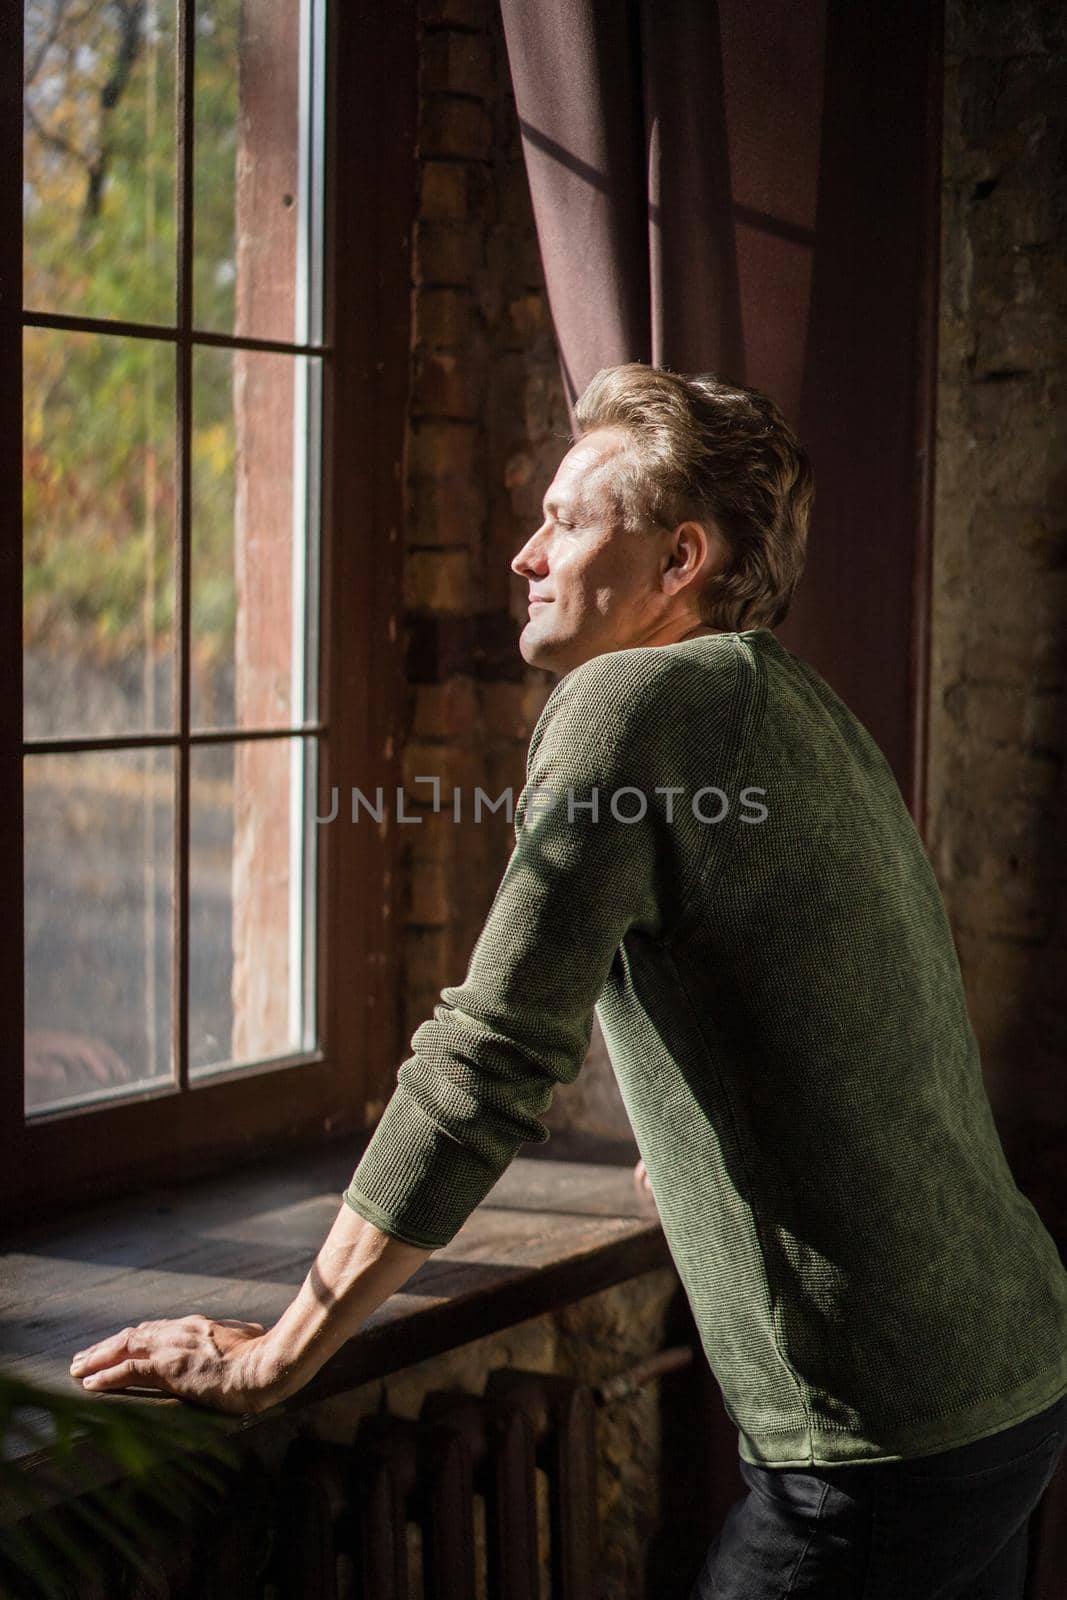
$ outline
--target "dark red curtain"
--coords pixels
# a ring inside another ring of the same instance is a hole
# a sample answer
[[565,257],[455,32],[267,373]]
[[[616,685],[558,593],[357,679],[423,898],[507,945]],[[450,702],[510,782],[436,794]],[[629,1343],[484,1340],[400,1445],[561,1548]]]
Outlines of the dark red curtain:
[[780,636],[819,667],[879,740],[921,825],[922,816],[930,443],[934,370],[941,18],[939,4],[916,0],[881,6],[839,0],[555,0],[502,0],[504,27],[547,286],[570,401],[598,368],[626,360],[652,361],[682,371],[708,370],[771,393],[806,444],[816,470],[817,500],[808,567]]
[[[737,371],[742,365],[736,259],[733,239],[718,17],[714,5],[658,5],[652,26],[648,7],[629,0],[606,5],[590,0],[504,0],[503,15],[529,179],[568,395],[571,402],[598,368],[626,359]],[[684,296],[675,291],[681,276],[688,286]]]

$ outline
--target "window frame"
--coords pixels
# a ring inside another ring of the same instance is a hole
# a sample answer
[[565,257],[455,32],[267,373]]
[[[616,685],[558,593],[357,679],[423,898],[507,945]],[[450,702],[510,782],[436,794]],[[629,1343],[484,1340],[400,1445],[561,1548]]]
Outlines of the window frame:
[[[40,1218],[79,1202],[202,1174],[236,1162],[367,1129],[391,1088],[401,1041],[396,834],[349,824],[346,808],[317,834],[316,988],[320,1049],[314,1053],[92,1107],[25,1118],[23,1103],[24,1020],[21,495],[22,385],[22,6],[0,21],[0,297],[0,416],[8,443],[0,479],[0,513],[12,534],[0,551],[0,683],[0,889],[8,913],[0,986],[7,1071],[0,1075],[0,1197],[7,1220]],[[401,782],[403,473],[411,340],[411,240],[416,208],[416,24],[414,0],[349,7],[327,4],[322,406],[323,436],[319,651],[319,815],[330,813],[324,797],[381,782],[389,792]],[[180,0],[179,49],[191,56],[193,0]],[[192,107],[180,108],[179,142],[191,138]],[[188,184],[178,232],[191,221],[192,187]]]

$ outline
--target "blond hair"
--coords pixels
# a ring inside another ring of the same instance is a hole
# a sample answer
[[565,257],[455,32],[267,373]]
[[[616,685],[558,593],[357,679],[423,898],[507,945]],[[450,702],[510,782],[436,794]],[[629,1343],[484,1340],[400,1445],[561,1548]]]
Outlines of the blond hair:
[[672,528],[689,519],[717,528],[732,551],[725,569],[709,578],[699,598],[702,621],[723,629],[774,626],[784,619],[803,568],[815,484],[809,460],[774,402],[758,391],[725,383],[709,372],[686,377],[638,362],[602,369],[591,380],[576,404],[577,437],[602,427],[621,427],[631,438],[610,483],[625,524],[634,531],[652,524]]

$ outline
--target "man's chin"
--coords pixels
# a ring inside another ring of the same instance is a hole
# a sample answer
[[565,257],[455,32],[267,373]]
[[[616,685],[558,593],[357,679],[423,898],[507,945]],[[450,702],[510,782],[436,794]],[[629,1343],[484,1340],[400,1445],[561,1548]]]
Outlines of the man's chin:
[[523,628],[518,641],[520,654],[529,665],[552,671],[562,670],[557,665],[561,655],[566,653],[562,642],[540,633],[535,622],[532,618]]

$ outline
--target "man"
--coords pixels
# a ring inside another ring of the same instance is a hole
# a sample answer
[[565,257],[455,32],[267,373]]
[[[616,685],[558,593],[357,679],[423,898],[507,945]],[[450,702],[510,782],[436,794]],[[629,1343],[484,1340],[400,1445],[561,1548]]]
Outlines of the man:
[[467,971],[421,1026],[311,1275],[274,1329],[195,1318],[131,1328],[81,1354],[71,1370],[97,1389],[143,1382],[241,1412],[291,1395],[431,1253],[452,1238],[525,1141],[542,1141],[552,1090],[580,1070],[596,1009],[676,1265],[738,1436],[749,1494],[734,1507],[697,1581],[693,1596],[1021,1595],[1027,1522],[1067,1438],[1067,1276],[1037,1215],[1011,1180],[986,1097],[954,946],[937,884],[889,767],[874,741],[818,674],[774,637],[802,570],[813,483],[806,458],[775,406],[756,392],[631,364],[599,373],[578,404],[579,436],[548,489],[542,522],[512,563],[530,587],[522,656],[561,675],[532,736],[513,852]]

